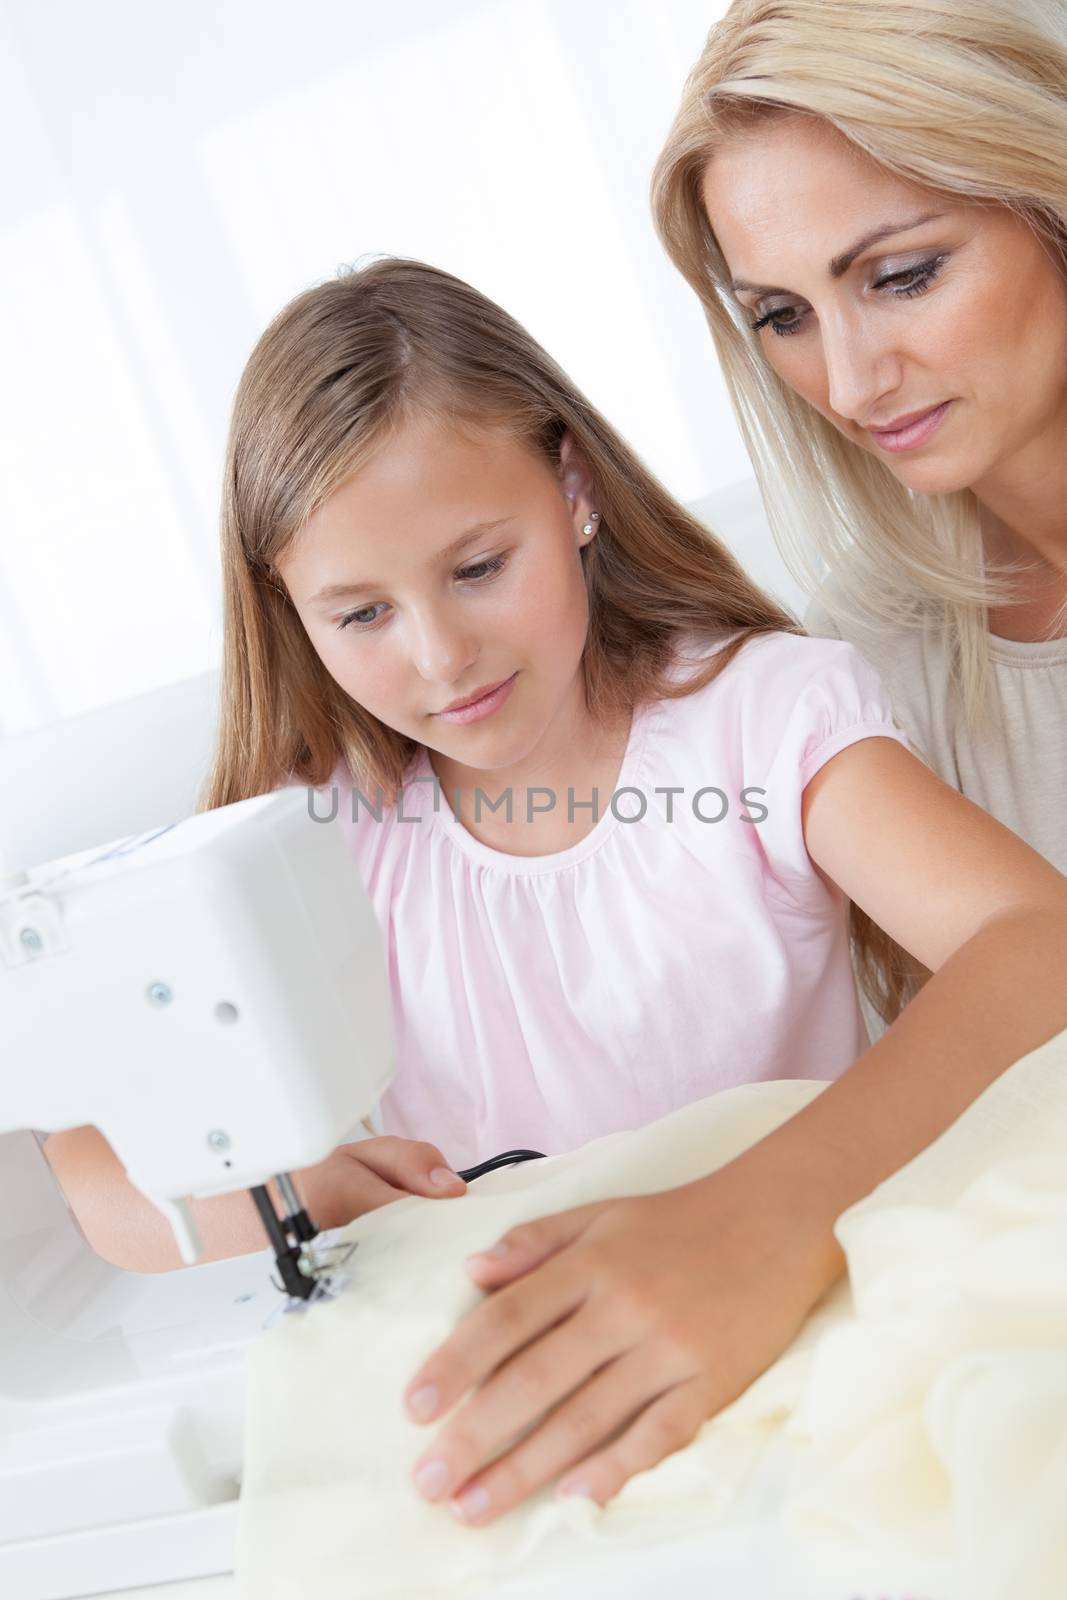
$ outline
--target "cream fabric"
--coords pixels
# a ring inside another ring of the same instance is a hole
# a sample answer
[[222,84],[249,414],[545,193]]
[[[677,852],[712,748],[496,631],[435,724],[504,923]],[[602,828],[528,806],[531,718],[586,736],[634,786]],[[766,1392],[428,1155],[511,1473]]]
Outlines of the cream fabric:
[[613,1135],[568,1155],[489,1176],[457,1202],[402,1201],[358,1221],[343,1234],[358,1241],[352,1284],[340,1300],[282,1320],[251,1351],[246,1452],[237,1563],[245,1600],[417,1599],[483,1592],[508,1572],[536,1572],[536,1552],[550,1534],[612,1547],[643,1544],[728,1522],[768,1447],[787,1436],[796,1452],[781,1517],[793,1533],[855,1540],[869,1550],[957,1559],[967,1600],[999,1600],[1011,1590],[1034,1600],[1061,1600],[1067,1589],[1067,1043],[1067,1033],[1012,1067],[931,1147],[840,1218],[836,1229],[851,1269],[815,1309],[790,1349],[735,1402],[706,1424],[692,1445],[632,1481],[602,1513],[586,1502],[556,1502],[548,1491],[486,1529],[467,1530],[414,1494],[408,1471],[433,1434],[404,1420],[399,1395],[418,1365],[475,1299],[461,1260],[518,1221],[614,1194],[647,1192],[685,1182],[727,1161],[824,1091],[826,1085],[792,1080],[733,1088],[634,1133]]

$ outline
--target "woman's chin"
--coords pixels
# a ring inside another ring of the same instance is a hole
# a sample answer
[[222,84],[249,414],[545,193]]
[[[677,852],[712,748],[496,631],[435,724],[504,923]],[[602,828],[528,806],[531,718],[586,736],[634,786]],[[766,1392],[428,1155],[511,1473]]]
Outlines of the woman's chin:
[[886,462],[895,477],[907,488],[914,492],[929,495],[942,495],[958,492],[969,487],[975,480],[975,470],[956,459],[947,456],[940,460],[933,457],[927,460],[895,461]]

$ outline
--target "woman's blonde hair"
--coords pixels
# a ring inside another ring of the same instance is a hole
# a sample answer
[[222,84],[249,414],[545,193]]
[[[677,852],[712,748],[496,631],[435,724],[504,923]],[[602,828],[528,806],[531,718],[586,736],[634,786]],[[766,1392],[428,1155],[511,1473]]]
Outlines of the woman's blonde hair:
[[810,593],[821,588],[827,609],[853,638],[872,628],[936,623],[943,633],[967,723],[977,728],[991,708],[987,607],[1011,597],[1007,575],[1021,567],[994,567],[983,558],[977,503],[970,490],[927,496],[908,491],[883,463],[851,441],[783,382],[770,367],[731,288],[729,273],[702,203],[701,178],[718,145],[769,119],[800,113],[830,124],[889,172],[959,203],[1006,205],[1031,225],[1061,269],[1067,264],[1067,12],[1062,0],[737,0],[713,28],[686,88],[652,178],[652,208],[663,244],[701,300],[776,540],[792,572]]
[[[712,681],[751,636],[779,631],[802,632],[795,619],[758,589],[725,546],[671,496],[533,338],[491,300],[453,276],[417,261],[386,257],[310,288],[287,305],[264,332],[248,360],[236,393],[226,456],[221,514],[224,640],[218,743],[199,808],[223,806],[297,780],[321,788],[342,762],[365,793],[395,799],[419,746],[369,713],[331,677],[315,651],[277,569],[297,533],[334,491],[409,415],[437,415],[458,428],[501,427],[559,467],[561,440],[569,433],[592,477],[600,519],[597,538],[581,550],[589,601],[589,629],[582,661],[586,705],[605,725],[646,700],[683,696]],[[726,631],[737,635],[682,682],[674,671],[676,645],[685,634],[714,635]]]

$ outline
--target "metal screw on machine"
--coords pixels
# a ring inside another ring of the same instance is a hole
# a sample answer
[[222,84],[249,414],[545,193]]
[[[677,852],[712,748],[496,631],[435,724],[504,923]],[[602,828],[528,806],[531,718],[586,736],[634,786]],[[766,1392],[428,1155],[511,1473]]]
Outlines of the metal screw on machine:
[[230,1136],[223,1130],[211,1130],[207,1136],[207,1143],[210,1148],[216,1151],[224,1151],[230,1148],[231,1144]]
[[43,949],[43,940],[38,930],[32,927],[24,927],[19,934],[20,942],[25,949],[37,951]]
[[173,993],[167,984],[159,982],[150,984],[146,992],[148,1000],[156,1006],[162,1006],[168,1004],[173,998]]

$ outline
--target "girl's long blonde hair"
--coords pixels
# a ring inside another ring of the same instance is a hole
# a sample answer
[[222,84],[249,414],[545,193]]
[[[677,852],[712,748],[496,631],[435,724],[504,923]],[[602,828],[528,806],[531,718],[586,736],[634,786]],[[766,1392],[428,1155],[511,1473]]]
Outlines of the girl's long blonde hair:
[[984,562],[977,504],[970,491],[926,496],[907,490],[884,464],[852,442],[782,381],[762,357],[756,337],[730,289],[730,275],[702,204],[700,180],[718,145],[767,119],[800,113],[823,119],[890,172],[953,201],[1005,205],[1029,222],[1060,267],[1067,267],[1067,8],[1062,0],[738,0],[710,31],[651,179],[653,212],[663,244],[701,300],[777,543],[792,572],[810,593],[820,589],[831,614],[857,640],[867,628],[935,624],[943,631],[966,723],[977,728],[991,708],[987,607],[1011,597],[1006,572]]
[[[671,496],[533,338],[493,302],[459,279],[418,261],[384,258],[320,284],[295,297],[266,329],[248,360],[236,393],[225,463],[221,516],[224,640],[218,743],[199,809],[229,804],[296,780],[317,788],[327,783],[341,760],[365,792],[395,798],[419,746],[369,713],[330,676],[313,648],[277,569],[292,541],[309,518],[407,415],[441,416],[457,426],[501,426],[558,467],[562,437],[569,432],[592,478],[600,519],[597,538],[581,550],[591,616],[582,664],[586,705],[605,724],[648,699],[680,697],[712,681],[751,636],[778,631],[801,633],[798,623],[754,584],[725,546]],[[675,647],[683,635],[724,632],[737,636],[682,682],[674,671]]]
[[[581,666],[589,711],[606,722],[648,700],[686,696],[714,679],[752,636],[774,632],[802,633],[797,621],[757,587],[722,542],[671,496],[536,341],[498,306],[463,281],[418,261],[384,258],[320,284],[293,299],[262,334],[247,363],[236,393],[225,462],[221,517],[224,641],[218,741],[200,810],[233,803],[295,780],[321,788],[342,762],[364,793],[395,799],[419,746],[369,713],[332,679],[312,646],[277,568],[306,521],[406,416],[441,415],[457,425],[504,427],[558,468],[562,437],[569,432],[592,478],[601,519],[597,538],[581,550],[589,601],[589,629]],[[887,1022],[904,1001],[908,958],[853,906],[853,945],[864,990]],[[687,634],[736,636],[684,679],[677,677],[675,648]]]

